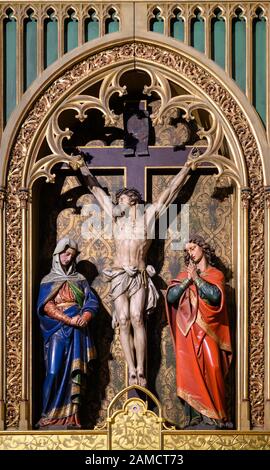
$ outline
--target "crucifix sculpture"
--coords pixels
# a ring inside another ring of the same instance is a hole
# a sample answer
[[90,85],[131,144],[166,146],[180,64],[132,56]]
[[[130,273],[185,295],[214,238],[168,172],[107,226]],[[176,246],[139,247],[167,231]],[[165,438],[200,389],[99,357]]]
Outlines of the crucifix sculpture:
[[[164,160],[171,165],[184,167],[174,176],[169,186],[160,195],[157,201],[142,210],[143,199],[140,193],[144,193],[145,163],[144,159],[137,155],[129,158],[118,148],[111,149],[95,148],[90,149],[80,148],[81,153],[85,155],[85,164],[80,169],[85,183],[100,205],[112,219],[115,244],[115,255],[112,269],[104,271],[105,276],[111,281],[111,294],[114,306],[113,319],[113,326],[120,325],[120,339],[123,351],[128,367],[129,385],[136,384],[147,387],[147,380],[145,376],[146,335],[144,323],[144,313],[153,310],[156,306],[158,298],[158,293],[151,278],[155,273],[154,267],[146,264],[146,258],[152,240],[148,235],[154,223],[168,206],[173,202],[187,179],[190,169],[195,167],[194,160],[187,160],[188,151],[164,148],[161,156],[160,149],[150,149],[147,162],[152,167],[160,167]],[[90,170],[92,163],[95,168],[102,167],[127,167],[127,188],[120,189],[116,194],[116,204],[113,204],[111,199],[99,184],[97,180]]]

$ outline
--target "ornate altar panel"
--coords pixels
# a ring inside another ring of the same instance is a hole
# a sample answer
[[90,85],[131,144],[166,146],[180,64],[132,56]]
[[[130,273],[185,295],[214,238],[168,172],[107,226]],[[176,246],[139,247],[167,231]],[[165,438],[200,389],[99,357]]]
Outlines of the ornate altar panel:
[[[90,262],[81,266],[95,279],[93,285],[102,299],[104,308],[101,313],[101,323],[97,325],[97,341],[101,345],[98,365],[100,389],[90,391],[86,405],[86,426],[105,423],[106,409],[114,396],[124,385],[124,365],[118,339],[113,340],[109,314],[108,287],[102,283],[93,266],[101,270],[109,260],[113,249],[111,244],[93,236],[90,243],[84,239],[81,228],[87,232],[88,206],[92,196],[83,192],[77,197],[75,207],[68,199],[70,194],[76,190],[74,176],[67,176],[60,182],[60,163],[79,163],[79,159],[65,152],[58,154],[59,148],[49,146],[52,153],[39,152],[48,124],[55,131],[52,117],[55,110],[75,99],[78,113],[84,119],[84,111],[75,95],[76,82],[80,93],[85,89],[84,81],[92,72],[92,58],[88,58],[81,66],[77,64],[73,71],[50,86],[58,90],[51,101],[51,89],[44,91],[21,127],[16,141],[12,139],[13,148],[7,170],[7,186],[1,193],[3,197],[7,188],[7,201],[2,204],[2,220],[1,237],[5,234],[7,241],[5,252],[7,284],[6,295],[7,316],[5,325],[8,333],[6,346],[7,382],[7,426],[25,429],[31,426],[30,402],[34,399],[38,403],[38,393],[32,396],[30,375],[32,354],[28,347],[32,321],[34,330],[33,346],[39,342],[33,309],[38,283],[42,275],[47,271],[53,244],[63,234],[70,233],[80,241],[81,260]],[[236,382],[229,390],[236,390],[236,399],[229,397],[232,411],[235,403],[238,427],[245,430],[250,428],[249,409],[251,405],[251,421],[255,427],[264,423],[263,388],[263,305],[264,301],[263,200],[262,171],[260,160],[263,154],[262,148],[257,146],[258,140],[250,119],[248,120],[241,101],[237,101],[229,89],[225,89],[217,78],[189,57],[167,50],[165,54],[160,45],[138,44],[133,46],[126,44],[96,55],[93,60],[102,69],[104,63],[113,70],[114,65],[134,57],[134,46],[138,60],[142,58],[142,68],[145,72],[146,61],[152,62],[150,73],[158,79],[150,83],[148,91],[166,89],[165,82],[179,72],[181,85],[187,80],[186,94],[194,93],[203,102],[211,103],[213,115],[218,115],[222,125],[217,128],[218,139],[210,141],[214,147],[218,140],[221,145],[207,155],[224,179],[216,185],[211,171],[199,174],[189,199],[191,226],[215,245],[218,255],[228,270],[228,287],[232,293],[230,300],[232,317],[236,314],[238,319],[236,327]],[[172,384],[174,371],[172,350],[161,307],[157,315],[149,318],[148,325],[149,343],[157,349],[157,361],[149,372],[152,391],[156,393],[164,408],[164,417],[176,424],[182,423],[181,409],[172,405],[173,387],[166,386],[163,376]],[[155,260],[159,267],[160,289],[179,266],[179,257],[169,251],[167,239],[162,247],[158,246],[159,259]],[[147,184],[153,199],[172,176],[172,172],[157,170],[147,176]],[[168,448],[181,445],[196,446],[196,438],[168,431],[164,432],[162,446]],[[124,174],[110,175],[99,171],[98,177],[102,184],[114,192],[122,183]],[[53,188],[39,181],[40,175],[52,180],[51,170],[56,163],[56,180]],[[247,445],[245,439],[236,433],[227,433],[230,443],[235,438],[236,446]],[[106,99],[99,101],[100,108],[108,120],[112,118]],[[267,436],[254,435],[255,446],[267,446]],[[174,137],[160,129],[158,143],[167,142]],[[167,78],[162,81],[160,69],[155,76],[154,67],[166,69]],[[218,445],[211,437],[205,439],[205,448]],[[170,100],[162,98],[160,108],[164,109]],[[206,120],[202,114],[194,119],[201,124]],[[104,446],[104,429],[97,439]],[[54,135],[58,145],[61,140],[61,133]],[[53,196],[58,201],[52,212]],[[65,97],[56,105],[62,91]],[[37,358],[32,372],[39,368]],[[221,139],[221,128],[227,138]],[[149,257],[155,253],[155,242]],[[148,352],[148,366],[152,355]],[[34,446],[43,446],[35,441]],[[251,333],[248,337],[248,323]],[[223,440],[221,446],[226,447]]]

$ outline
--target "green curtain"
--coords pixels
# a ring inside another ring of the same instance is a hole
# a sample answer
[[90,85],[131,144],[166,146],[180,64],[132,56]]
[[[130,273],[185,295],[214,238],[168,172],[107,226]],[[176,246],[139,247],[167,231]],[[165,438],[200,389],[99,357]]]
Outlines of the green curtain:
[[44,23],[44,67],[46,68],[54,62],[58,57],[58,23],[56,18],[47,18]]
[[17,28],[16,19],[12,17],[10,13],[9,18],[4,20],[3,31],[3,50],[4,58],[3,56],[4,87],[3,91],[4,99],[3,105],[4,123],[8,121],[10,115],[16,105],[16,34]]
[[31,13],[24,23],[24,92],[28,88],[37,76],[37,21],[32,17]]
[[220,17],[221,12],[216,14],[215,18],[212,19],[211,24],[211,46],[212,48],[211,53],[211,57],[217,64],[223,68],[225,68],[225,44],[226,40],[225,35],[225,23],[224,19]]
[[234,19],[233,18],[232,27],[232,75],[235,80],[241,89],[245,92],[246,88],[246,23],[244,18],[239,17]]
[[201,15],[200,11],[196,14],[196,18],[193,18],[191,22],[191,45],[196,49],[201,52],[205,52],[205,35],[204,20],[201,16]]
[[65,53],[70,51],[78,46],[78,20],[73,17],[74,13],[71,13],[69,18],[65,20],[64,35],[64,49]]
[[86,19],[85,24],[85,40],[86,42],[94,39],[99,37],[99,22],[97,18],[95,16],[95,12],[94,12],[89,15],[89,18]]
[[106,20],[105,27],[105,32],[106,34],[116,32],[120,31],[119,30],[119,21],[116,17],[116,12],[113,10],[112,10],[108,13],[112,16]]
[[183,41],[184,41],[184,20],[180,17],[180,13],[177,13],[174,18],[171,19],[170,29],[170,33],[172,37],[178,40]]
[[253,103],[263,122],[266,123],[266,21],[264,17],[259,17],[253,20]]
[[150,20],[150,31],[156,32],[157,33],[164,34],[164,22],[163,18],[161,18],[159,10],[154,10],[153,13],[156,16]]

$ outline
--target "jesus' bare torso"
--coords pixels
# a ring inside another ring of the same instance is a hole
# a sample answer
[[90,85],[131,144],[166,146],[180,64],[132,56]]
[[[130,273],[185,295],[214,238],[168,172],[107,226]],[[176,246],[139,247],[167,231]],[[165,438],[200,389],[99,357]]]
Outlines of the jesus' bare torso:
[[106,213],[113,218],[113,231],[115,243],[115,255],[110,275],[111,279],[112,291],[116,320],[120,328],[120,339],[123,351],[128,365],[129,385],[135,384],[146,386],[147,382],[145,376],[146,335],[144,323],[144,313],[149,308],[155,306],[158,295],[150,277],[152,267],[146,265],[147,253],[152,241],[151,233],[155,220],[159,218],[163,212],[174,200],[187,179],[190,168],[189,161],[172,180],[170,184],[160,195],[156,202],[143,209],[134,190],[121,190],[115,207],[110,198],[100,186],[97,181],[91,174],[86,166],[81,167],[81,172],[88,187]]
[[130,205],[130,199],[126,194],[119,197],[119,205],[123,211],[121,216],[114,218],[113,230],[115,245],[115,251],[114,266],[132,266],[141,270],[145,268],[146,255],[151,244],[151,238],[149,240],[147,226],[148,228],[148,218],[150,214],[144,213],[138,216],[137,202]]

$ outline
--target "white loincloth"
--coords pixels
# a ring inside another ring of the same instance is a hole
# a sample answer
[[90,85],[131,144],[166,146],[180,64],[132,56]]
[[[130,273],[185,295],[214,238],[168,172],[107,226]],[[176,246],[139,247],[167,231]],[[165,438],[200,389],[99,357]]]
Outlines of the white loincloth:
[[[111,281],[111,297],[113,301],[123,294],[126,294],[129,299],[143,286],[146,290],[145,312],[149,313],[156,307],[159,296],[158,292],[151,278],[155,275],[155,269],[150,264],[143,270],[139,270],[138,268],[130,266],[124,266],[121,268],[113,268],[110,270],[104,270],[103,273],[107,279]],[[115,311],[113,314],[113,327],[116,327],[116,322]]]

